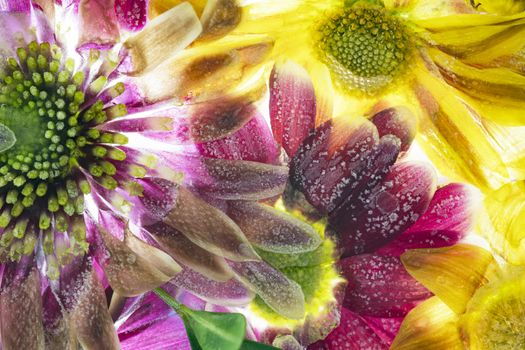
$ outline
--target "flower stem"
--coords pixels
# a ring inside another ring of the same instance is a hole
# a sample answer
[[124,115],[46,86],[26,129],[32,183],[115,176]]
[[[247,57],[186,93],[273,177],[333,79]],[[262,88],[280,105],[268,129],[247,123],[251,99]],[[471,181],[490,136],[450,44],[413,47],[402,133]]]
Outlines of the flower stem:
[[175,300],[170,294],[160,287],[158,287],[153,290],[156,295],[160,298],[167,304],[175,310],[178,314],[182,316],[181,313],[183,313],[184,306],[180,303]]

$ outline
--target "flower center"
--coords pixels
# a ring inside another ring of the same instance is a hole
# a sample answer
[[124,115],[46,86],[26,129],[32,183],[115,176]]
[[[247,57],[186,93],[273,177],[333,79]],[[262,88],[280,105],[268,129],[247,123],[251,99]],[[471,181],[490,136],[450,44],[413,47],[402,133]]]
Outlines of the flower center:
[[318,28],[318,36],[317,45],[321,60],[330,68],[333,78],[343,89],[358,90],[369,94],[374,93],[388,85],[402,70],[410,55],[412,47],[409,32],[403,20],[387,12],[383,7],[359,3],[349,8],[344,8],[326,19]]
[[[128,141],[124,135],[100,131],[97,127],[111,118],[126,115],[126,108],[120,104],[105,109],[104,102],[96,97],[105,85],[108,78],[101,75],[88,80],[84,71],[75,71],[73,60],[63,56],[63,52],[59,47],[45,43],[30,42],[26,47],[17,48],[17,57],[9,57],[3,67],[0,78],[0,226],[2,232],[0,239],[0,259],[18,261],[21,256],[32,254],[37,243],[41,241],[48,265],[48,272],[67,262],[72,256],[84,253],[87,248],[85,226],[82,216],[84,211],[84,195],[90,192],[92,179],[107,189],[115,189],[118,185],[117,171],[118,163],[125,159],[125,153],[113,145],[123,145]],[[109,100],[125,91],[122,83],[105,90],[105,99]]]
[[523,316],[525,312],[525,282],[522,275],[514,279],[500,283],[492,288],[488,286],[477,292],[473,298],[469,306],[469,310],[463,320],[462,326],[463,333],[468,339],[469,347],[479,349],[497,349],[506,350],[523,349],[525,346],[525,320]]

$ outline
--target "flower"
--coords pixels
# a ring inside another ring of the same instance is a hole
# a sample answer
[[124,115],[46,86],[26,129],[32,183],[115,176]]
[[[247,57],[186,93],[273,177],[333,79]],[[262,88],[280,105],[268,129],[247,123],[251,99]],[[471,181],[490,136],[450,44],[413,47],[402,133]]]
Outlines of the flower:
[[[111,303],[118,306],[124,297],[134,297],[169,282],[217,304],[243,305],[258,294],[274,311],[295,319],[304,316],[304,300],[301,288],[257,255],[254,246],[280,251],[311,251],[321,243],[310,227],[297,222],[289,215],[259,210],[255,201],[270,198],[282,192],[289,168],[275,164],[276,148],[254,104],[260,96],[260,85],[237,89],[246,72],[259,70],[273,42],[261,37],[223,42],[218,46],[211,46],[236,24],[220,16],[224,2],[209,2],[199,18],[189,3],[183,3],[148,21],[146,1],[90,0],[52,2],[7,0],[0,3],[0,26],[2,33],[0,100],[0,191],[1,323],[2,348],[38,349],[55,344],[60,348],[79,343],[86,349],[119,348],[118,338],[108,309],[104,287],[109,282]],[[246,208],[262,214],[278,229],[286,229],[296,241],[273,235],[258,238],[249,228],[241,228],[224,212],[228,201],[244,201]],[[218,75],[227,79],[227,83],[216,83]]]
[[[389,108],[378,112],[368,119],[361,117],[340,117],[319,122],[316,117],[319,110],[313,84],[304,68],[290,60],[275,64],[270,77],[270,120],[275,139],[284,149],[290,168],[289,179],[282,197],[282,209],[314,224],[324,241],[317,250],[306,254],[259,254],[302,287],[306,300],[306,318],[297,323],[272,317],[256,299],[251,311],[267,320],[273,328],[262,334],[261,339],[270,343],[277,334],[292,334],[302,345],[312,349],[338,349],[344,347],[359,349],[388,349],[403,318],[413,307],[433,295],[405,271],[399,256],[409,249],[451,246],[464,237],[471,227],[477,199],[476,191],[465,185],[454,183],[443,186],[436,190],[436,181],[433,169],[426,164],[406,160],[415,131],[412,115],[403,107]],[[345,290],[334,273],[333,266],[347,282]]]
[[419,349],[423,348],[434,349],[508,349],[524,347],[525,341],[522,331],[525,302],[524,298],[523,267],[508,264],[498,265],[490,253],[482,248],[464,244],[460,244],[455,246],[437,249],[408,251],[401,258],[409,273],[433,292],[435,296],[417,307],[407,315],[393,344],[391,349]]
[[[323,108],[321,116],[369,113],[380,105],[380,109],[388,106],[405,105],[420,119],[420,143],[433,162],[448,177],[471,183],[484,190],[494,189],[514,178],[523,178],[523,161],[522,128],[510,127],[523,125],[523,105],[524,67],[522,54],[524,45],[521,25],[523,1],[494,1],[442,1],[437,7],[433,1],[372,0],[346,1],[340,0],[320,1],[299,0],[295,1],[246,1],[241,22],[233,33],[241,35],[265,32],[277,39],[272,56],[289,58],[304,65],[312,76],[319,103]],[[328,96],[336,95],[332,102]]]

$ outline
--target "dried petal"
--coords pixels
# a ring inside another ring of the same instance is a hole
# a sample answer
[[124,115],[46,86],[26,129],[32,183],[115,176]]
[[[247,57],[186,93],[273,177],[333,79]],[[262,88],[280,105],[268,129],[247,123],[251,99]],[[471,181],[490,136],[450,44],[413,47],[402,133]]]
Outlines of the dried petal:
[[289,279],[283,274],[264,262],[258,262],[252,261],[250,262],[231,262],[230,265],[242,281],[261,297],[268,306],[278,313],[286,317],[294,319],[300,319],[304,317],[305,309],[304,295],[299,285],[295,282]]
[[199,246],[217,255],[222,256],[236,261],[255,260],[259,260],[259,258],[242,232],[236,224],[225,214],[216,208],[199,198],[183,187],[179,187],[174,208],[169,212],[163,220],[164,223],[178,230],[194,243]]
[[299,65],[291,61],[286,61],[285,63],[277,64],[273,68],[270,79],[270,114],[272,129],[276,141],[281,145],[290,157],[294,155],[303,141],[315,127],[316,107],[316,100],[314,88],[309,76],[305,69]]
[[201,24],[192,7],[189,3],[182,3],[152,20],[148,23],[144,29],[134,36],[125,41],[124,46],[131,61],[131,69],[125,73],[132,75],[142,74],[157,67],[166,60],[187,46],[200,35],[202,28]]
[[170,254],[174,259],[207,277],[216,281],[227,281],[234,275],[223,258],[213,254],[206,250],[195,244],[184,235],[177,230],[161,222],[159,222],[145,228],[168,254]]
[[228,214],[239,226],[250,242],[259,248],[268,251],[278,253],[301,253],[315,250],[322,243],[319,235],[313,227],[290,215],[263,204],[251,202],[237,201],[239,202],[230,202],[228,206]]
[[205,40],[216,39],[219,37],[223,36],[235,28],[240,23],[242,11],[235,0],[208,0],[201,16],[201,21],[203,29],[200,40]]

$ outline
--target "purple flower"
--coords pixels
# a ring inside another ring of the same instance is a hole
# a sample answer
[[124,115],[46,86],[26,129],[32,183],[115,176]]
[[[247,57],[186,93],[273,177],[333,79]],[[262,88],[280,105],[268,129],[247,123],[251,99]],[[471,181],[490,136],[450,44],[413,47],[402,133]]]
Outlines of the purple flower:
[[[87,349],[118,349],[119,341],[107,303],[108,297],[116,311],[123,298],[137,296],[168,282],[218,305],[245,305],[257,294],[275,311],[293,319],[304,316],[304,299],[301,287],[261,259],[253,246],[273,251],[309,251],[317,248],[321,241],[307,224],[252,202],[273,197],[283,192],[289,169],[277,163],[277,149],[269,129],[253,104],[260,96],[260,85],[241,93],[233,91],[247,70],[259,68],[272,43],[267,41],[232,42],[216,47],[208,43],[226,33],[234,23],[223,23],[215,11],[222,11],[220,2],[211,2],[201,20],[186,2],[149,21],[147,17],[147,1],[116,0],[42,1],[7,0],[0,3],[1,56],[0,107],[0,210],[1,303],[0,330],[4,349],[40,349],[48,346],[61,348],[80,344]],[[240,228],[235,219],[249,214],[290,233],[289,238],[277,235],[257,236],[249,225]],[[236,210],[234,219],[227,216],[230,207]],[[217,82],[219,76],[227,82]]]

